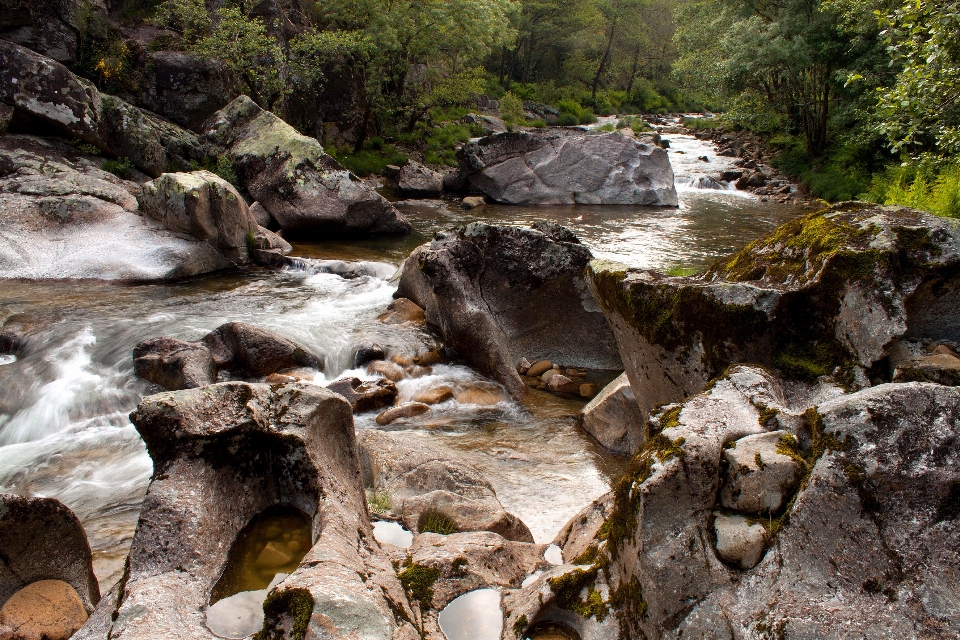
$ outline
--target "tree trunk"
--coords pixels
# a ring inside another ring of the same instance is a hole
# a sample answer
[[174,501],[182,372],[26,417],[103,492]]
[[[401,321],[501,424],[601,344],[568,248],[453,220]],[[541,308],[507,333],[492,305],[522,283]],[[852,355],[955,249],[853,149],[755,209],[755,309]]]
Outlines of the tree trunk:
[[592,98],[595,102],[600,80],[605,68],[612,49],[612,45],[615,35],[616,25],[616,21],[612,21],[610,28],[610,33],[605,51],[599,65],[593,81],[592,90]]

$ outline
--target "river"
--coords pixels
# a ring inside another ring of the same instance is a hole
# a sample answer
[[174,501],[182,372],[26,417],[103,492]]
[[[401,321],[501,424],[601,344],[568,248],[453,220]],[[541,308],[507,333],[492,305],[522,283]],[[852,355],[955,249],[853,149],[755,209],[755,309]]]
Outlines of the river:
[[[299,267],[274,272],[216,275],[173,284],[125,285],[106,282],[3,282],[0,286],[0,324],[12,317],[32,328],[31,348],[18,360],[0,359],[0,491],[57,497],[77,513],[88,534],[102,591],[119,578],[153,466],[143,444],[127,417],[142,397],[160,389],[133,376],[131,350],[141,340],[162,335],[195,340],[226,321],[244,321],[273,330],[300,342],[326,358],[326,371],[317,381],[331,380],[349,371],[356,348],[376,342],[394,353],[418,353],[436,342],[429,333],[406,326],[386,326],[376,319],[393,298],[397,268],[410,251],[440,230],[475,221],[526,226],[544,218],[570,227],[596,255],[644,268],[701,268],[804,211],[800,207],[759,202],[755,197],[712,184],[706,177],[733,164],[731,159],[714,157],[715,148],[690,136],[669,135],[680,200],[679,209],[631,207],[487,207],[462,212],[455,202],[402,207],[415,229],[407,238],[295,245],[294,255],[302,257]],[[391,428],[453,448],[487,475],[505,507],[526,521],[538,542],[549,542],[565,522],[590,501],[607,491],[624,461],[599,450],[576,426],[576,414],[584,404],[535,391],[525,405],[506,400],[491,408],[449,403],[423,416],[394,423]],[[436,366],[433,376],[400,383],[402,398],[414,394],[417,384],[468,384],[485,379],[465,365]],[[357,428],[376,428],[373,413],[356,417]]]

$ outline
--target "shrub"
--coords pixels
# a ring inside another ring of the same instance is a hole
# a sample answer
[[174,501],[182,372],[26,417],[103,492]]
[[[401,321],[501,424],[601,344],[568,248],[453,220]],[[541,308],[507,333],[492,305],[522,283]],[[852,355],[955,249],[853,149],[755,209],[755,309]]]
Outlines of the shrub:
[[569,113],[561,113],[558,119],[558,126],[575,126],[580,124],[578,117],[573,114]]
[[190,164],[193,171],[202,170],[206,170],[212,172],[236,187],[240,187],[239,179],[233,168],[232,163],[226,154],[221,154],[217,156],[207,156],[200,162],[192,160]]
[[130,159],[126,157],[114,160],[110,159],[105,159],[101,166],[102,169],[119,177],[127,180],[131,175],[135,167]]
[[93,144],[77,141],[73,143],[75,147],[78,152],[85,155],[97,156],[101,154],[101,150]]
[[616,126],[612,123],[608,123],[601,126],[600,130],[607,132],[612,132],[616,130]]
[[530,126],[540,129],[542,129],[547,128],[547,124],[544,120],[540,119],[537,119],[530,123]]
[[377,489],[368,495],[368,505],[370,510],[377,515],[381,515],[390,511],[392,507],[391,498],[388,492],[382,489]]
[[373,139],[374,144],[380,148],[375,149],[366,148],[358,152],[354,152],[348,148],[328,148],[327,152],[348,170],[359,176],[377,175],[382,173],[387,165],[402,165],[408,160],[407,156],[397,150],[395,146],[387,144],[379,144]]
[[522,100],[509,91],[500,100],[500,111],[502,119],[507,123],[512,124],[517,124],[525,121],[525,115],[523,109]]
[[428,510],[421,514],[418,524],[418,529],[420,533],[425,533],[429,532],[444,535],[449,535],[457,532],[458,529],[454,520],[442,512],[434,510]]
[[579,124],[592,124],[597,122],[598,120],[597,116],[591,111],[587,110],[582,113],[579,119]]

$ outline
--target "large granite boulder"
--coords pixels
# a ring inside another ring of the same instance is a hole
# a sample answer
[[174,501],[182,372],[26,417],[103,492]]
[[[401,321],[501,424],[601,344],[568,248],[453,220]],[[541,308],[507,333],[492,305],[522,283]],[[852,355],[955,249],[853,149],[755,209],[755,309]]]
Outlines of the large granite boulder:
[[641,413],[627,375],[623,373],[609,384],[583,408],[580,417],[580,424],[584,431],[606,449],[614,453],[623,454],[633,454],[645,441],[645,420]]
[[[397,575],[374,539],[367,514],[350,405],[336,394],[309,384],[268,385],[233,382],[145,398],[130,417],[146,444],[154,464],[154,475],[146,494],[128,562],[105,636],[115,639],[216,638],[207,625],[207,610],[231,561],[234,546],[243,544],[240,533],[258,517],[280,507],[302,513],[310,530],[308,550],[293,572],[270,588],[264,606],[263,637],[359,637],[384,640],[417,637],[410,621],[413,617]],[[276,566],[275,557],[286,556],[278,545],[266,545],[257,560],[264,566]],[[83,629],[79,638],[105,637]]]
[[667,153],[658,147],[641,143],[634,138],[617,133],[592,134],[581,131],[553,131],[509,133],[485,137],[465,145],[457,153],[461,169],[469,178],[470,183],[496,202],[522,205],[599,204],[670,206],[678,206],[673,172]]
[[406,233],[412,229],[408,221],[387,201],[366,184],[354,177],[325,152],[318,141],[301,134],[274,114],[262,109],[246,96],[241,96],[213,115],[206,125],[206,139],[227,153],[246,190],[268,211],[286,233],[303,236],[373,233]]
[[151,338],[138,344],[133,351],[134,369],[137,376],[159,385],[170,391],[202,387],[216,382],[220,370],[229,370],[239,375],[260,378],[289,369],[305,368],[316,370],[322,369],[323,361],[303,346],[273,332],[243,322],[229,322],[210,332],[199,343],[166,337]]
[[76,61],[81,40],[81,34],[87,20],[106,20],[108,7],[104,0],[10,0],[3,3],[3,15],[0,21],[0,38],[11,41],[64,64],[70,65]]
[[142,212],[159,221],[171,231],[188,234],[212,246],[233,262],[245,262],[248,258],[248,247],[259,228],[245,201],[232,185],[210,171],[197,171],[190,173],[167,173],[144,185],[138,200]]
[[133,281],[152,281],[189,277],[235,266],[211,245],[166,229],[160,222],[139,214],[136,196],[140,193],[141,186],[100,169],[101,158],[81,154],[73,147],[61,141],[18,135],[2,135],[0,139],[0,215],[3,221],[3,232],[0,236],[0,278],[39,279],[103,279]]
[[438,328],[444,339],[481,371],[499,380],[514,396],[523,396],[527,390],[517,371],[517,363],[524,357],[531,361],[546,360],[571,367],[614,370],[622,367],[611,330],[590,293],[583,274],[592,254],[569,230],[551,223],[538,223],[531,229],[473,224],[439,235],[435,241],[417,248],[403,265],[397,296],[408,298],[425,309],[427,322]]
[[358,438],[365,485],[372,490],[385,492],[390,496],[391,508],[411,531],[421,532],[425,524],[424,518],[431,514],[438,514],[451,521],[456,531],[492,531],[511,541],[533,542],[533,537],[526,525],[514,515],[507,512],[500,503],[492,486],[480,473],[450,450],[407,437],[371,429],[359,431]]
[[99,585],[93,570],[91,550],[84,530],[77,516],[60,502],[52,498],[26,497],[0,493],[0,608],[22,588],[40,581],[59,581],[67,584],[75,591],[86,613],[92,612],[100,599]]
[[242,84],[238,76],[227,69],[218,61],[207,59],[182,51],[157,51],[150,54],[149,76],[143,79],[138,104],[192,131],[200,131],[207,120],[216,112],[242,93]]
[[410,161],[401,168],[396,177],[397,189],[402,195],[418,197],[439,195],[443,189],[444,178],[442,174],[418,163]]
[[69,136],[94,145],[105,152],[119,158],[128,158],[137,168],[156,178],[171,166],[187,168],[190,160],[205,157],[203,146],[194,134],[135,107],[116,97],[101,93],[89,82],[76,76],[60,63],[8,41],[0,40],[0,101],[12,107],[18,112],[49,125]]
[[[813,638],[952,638],[960,629],[958,578],[960,516],[957,463],[960,459],[960,389],[926,383],[884,384],[851,394],[794,383],[785,385],[768,371],[739,366],[681,405],[667,405],[651,418],[651,437],[614,487],[612,511],[598,529],[593,518],[598,506],[576,517],[562,535],[565,544],[581,551],[581,573],[540,589],[540,604],[521,593],[508,598],[510,613],[505,626],[547,618],[562,619],[586,637],[629,638],[735,638],[744,637]],[[725,452],[750,447],[765,452],[764,440],[776,436],[777,446],[769,462],[782,455],[801,470],[801,477],[772,511],[757,517],[750,503],[764,502],[765,484],[738,485],[743,504],[729,501],[730,467],[720,464]],[[598,637],[590,631],[611,616],[618,620],[614,634]],[[580,596],[569,598],[571,585]],[[592,603],[586,592],[597,592]]]
[[960,299],[960,222],[913,211],[850,202],[790,222],[731,257],[718,262],[704,274],[690,277],[669,277],[654,271],[634,269],[606,261],[591,262],[587,277],[620,345],[624,366],[643,415],[662,403],[675,402],[698,392],[731,363],[750,362],[774,366],[791,378],[810,380],[827,374],[852,389],[891,379],[885,360],[901,341],[960,340],[960,316],[956,312]]

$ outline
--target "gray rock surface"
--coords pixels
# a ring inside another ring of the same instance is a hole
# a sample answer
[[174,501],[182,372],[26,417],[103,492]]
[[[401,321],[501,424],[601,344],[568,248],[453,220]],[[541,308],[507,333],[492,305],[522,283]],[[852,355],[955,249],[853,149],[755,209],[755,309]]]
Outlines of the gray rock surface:
[[507,132],[507,128],[506,124],[502,119],[495,116],[471,113],[462,118],[462,122],[469,125],[475,125],[481,128],[487,135]]
[[189,173],[167,173],[144,185],[138,200],[142,212],[159,221],[169,230],[187,234],[212,246],[233,262],[245,262],[248,258],[248,235],[252,238],[259,226],[242,197],[233,186],[218,176],[208,171],[198,171]]
[[410,161],[401,168],[396,177],[398,191],[402,194],[417,197],[439,195],[443,189],[443,175],[418,163]]
[[400,629],[411,630],[412,613],[391,565],[375,541],[367,515],[350,407],[344,399],[313,384],[255,385],[233,381],[200,389],[161,394],[144,399],[131,417],[153,458],[155,472],[143,504],[123,585],[109,630],[110,638],[215,638],[205,624],[210,594],[226,566],[233,541],[252,518],[279,504],[298,509],[312,522],[312,545],[297,570],[272,589],[265,606],[267,637],[289,637],[298,624],[299,633],[314,637],[360,637],[384,640],[403,636]]
[[206,139],[229,156],[237,173],[246,189],[270,214],[285,232],[295,235],[385,233],[407,233],[412,227],[392,205],[365,183],[357,179],[326,154],[318,141],[300,134],[292,127],[273,114],[262,109],[246,96],[241,96],[213,115],[206,125]]
[[528,391],[518,374],[515,364],[523,357],[548,360],[568,366],[615,370],[621,368],[620,359],[611,331],[587,287],[583,272],[592,255],[568,229],[549,223],[538,223],[535,229],[494,226],[476,223],[440,235],[432,242],[416,249],[403,265],[397,296],[411,299],[425,310],[427,323],[437,328],[445,340],[481,371],[502,383],[514,396],[521,397]]
[[769,535],[763,525],[749,522],[746,517],[739,515],[717,515],[714,521],[714,531],[717,555],[723,560],[740,569],[751,569],[759,563],[764,554]]
[[848,203],[792,221],[698,276],[678,278],[598,260],[590,264],[588,279],[617,337],[626,371],[643,414],[664,403],[675,402],[696,393],[732,363],[751,362],[777,367],[792,378],[811,380],[825,374],[853,389],[868,385],[872,369],[884,360],[901,338],[955,341],[960,335],[960,279],[955,275],[960,259],[960,222],[906,209],[887,208],[860,203]]
[[148,70],[150,75],[141,82],[142,91],[138,97],[138,104],[190,130],[199,131],[209,117],[242,93],[239,78],[216,61],[203,59],[189,53],[180,51],[157,51],[150,53],[149,59],[152,64]]
[[17,592],[30,584],[42,580],[60,580],[70,585],[77,593],[86,612],[92,612],[100,599],[99,585],[93,570],[91,550],[83,527],[74,513],[59,501],[51,498],[25,497],[9,494],[0,494],[0,608]]
[[490,484],[478,471],[455,455],[452,451],[406,436],[366,428],[357,434],[365,486],[385,491],[390,495],[393,511],[402,517],[405,527],[418,533],[422,514],[432,511],[440,512],[454,521],[459,531],[492,531],[511,541],[533,542],[533,537],[524,523],[503,508]]
[[129,158],[136,167],[153,177],[157,177],[171,166],[187,168],[191,159],[201,159],[204,155],[203,147],[195,135],[131,105],[116,97],[101,93],[89,82],[76,76],[60,63],[5,40],[0,41],[0,101],[34,118],[41,120],[71,136],[91,144],[118,158]]
[[789,441],[796,436],[784,431],[775,431],[766,433],[748,436],[731,442],[722,454],[726,468],[723,487],[720,494],[720,503],[726,508],[757,515],[765,515],[779,512],[785,505],[786,500],[795,492],[803,473],[803,466],[798,460],[784,453],[790,451]]
[[133,281],[151,281],[189,277],[233,266],[227,259],[210,245],[166,229],[158,222],[138,214],[139,184],[121,179],[99,168],[101,159],[80,154],[76,149],[62,142],[21,135],[2,135],[0,139],[0,212],[4,224],[0,237],[0,278],[43,279],[99,279]]
[[554,131],[508,133],[486,137],[469,143],[457,152],[460,165],[472,185],[497,202],[522,205],[595,204],[674,206],[678,204],[673,172],[667,153],[656,146],[644,145],[633,138],[619,133],[589,134],[582,131]]
[[18,44],[59,62],[69,65],[76,61],[81,38],[82,22],[85,14],[92,20],[106,20],[108,7],[103,0],[32,0],[28,2],[4,2],[4,13],[2,25],[2,38]]
[[243,322],[231,322],[220,326],[197,343],[166,337],[153,338],[139,343],[133,350],[134,368],[136,375],[172,391],[202,387],[216,382],[219,371],[229,370],[239,375],[261,378],[284,370],[300,368],[321,369],[323,363],[303,346],[273,332]]
[[606,449],[617,454],[633,454],[645,441],[645,422],[625,372],[610,383],[583,408],[580,420],[581,428]]

